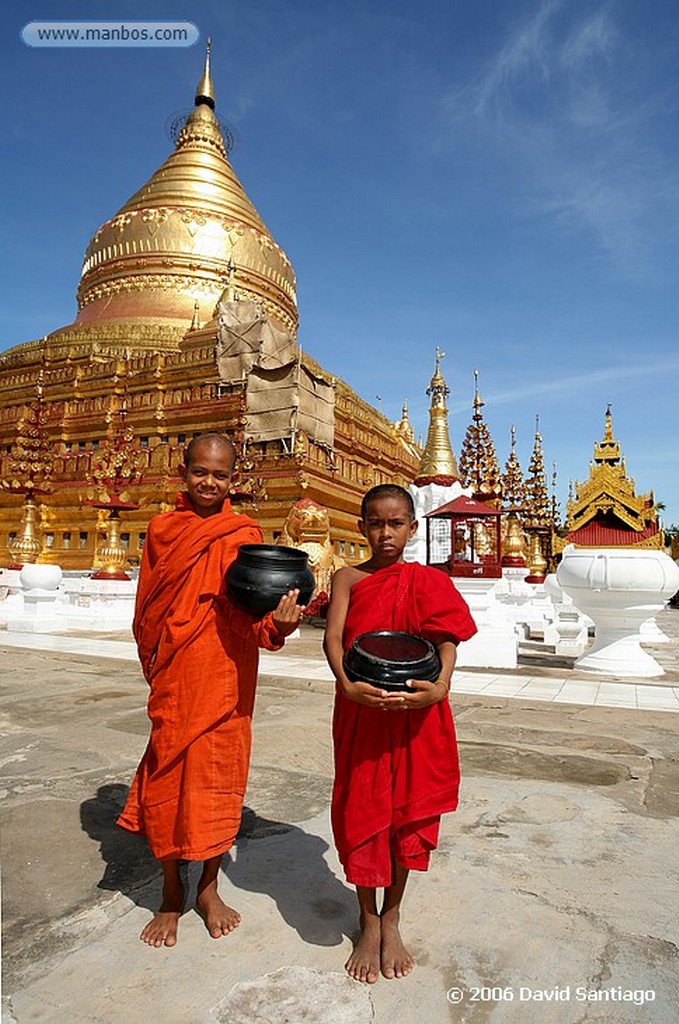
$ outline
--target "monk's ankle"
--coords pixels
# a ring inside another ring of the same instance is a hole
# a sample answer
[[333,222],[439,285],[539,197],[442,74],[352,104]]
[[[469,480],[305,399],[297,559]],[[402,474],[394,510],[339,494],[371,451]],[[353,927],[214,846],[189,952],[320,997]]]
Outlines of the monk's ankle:
[[180,880],[170,880],[165,878],[163,884],[162,893],[161,912],[173,912],[180,913],[183,909],[185,898],[185,892],[184,887]]

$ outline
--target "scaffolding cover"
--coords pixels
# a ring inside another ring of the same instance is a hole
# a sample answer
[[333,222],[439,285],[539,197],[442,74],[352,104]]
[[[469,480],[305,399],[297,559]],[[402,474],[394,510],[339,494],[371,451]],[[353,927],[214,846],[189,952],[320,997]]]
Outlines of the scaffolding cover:
[[334,414],[335,390],[331,383],[304,365],[299,348],[290,334],[272,325],[257,302],[231,302],[221,301],[218,306],[217,362],[220,382],[232,384],[242,381],[246,386],[245,431],[247,440],[264,441],[290,438],[302,430],[308,438],[331,448],[334,444]]

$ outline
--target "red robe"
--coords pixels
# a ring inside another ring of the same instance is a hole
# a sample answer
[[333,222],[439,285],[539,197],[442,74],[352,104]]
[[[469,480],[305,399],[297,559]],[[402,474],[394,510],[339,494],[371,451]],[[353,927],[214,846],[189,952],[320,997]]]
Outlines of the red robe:
[[152,733],[118,824],[131,831],[146,835],[156,859],[204,860],[228,850],[237,835],[248,774],[259,645],[273,651],[283,645],[269,614],[259,621],[236,608],[225,595],[225,573],[243,543],[262,543],[260,527],[247,516],[235,514],[227,501],[220,513],[202,519],[194,510],[185,494],[178,495],[177,510],[156,516],[150,523],[141,566],[133,629],[144,674],[150,686],[148,711]]
[[[427,708],[400,713],[364,706],[347,699],[338,685],[333,720],[335,775],[331,813],[335,842],[349,882],[376,888],[391,885],[391,856],[407,868],[426,869],[430,850],[436,847],[441,814],[455,809],[458,801],[459,769],[454,724],[447,699]],[[346,651],[358,634],[376,630],[399,630],[417,634],[435,643],[448,640],[457,643],[473,636],[477,629],[465,602],[443,571],[415,563],[398,563],[364,577],[352,586],[342,642]]]

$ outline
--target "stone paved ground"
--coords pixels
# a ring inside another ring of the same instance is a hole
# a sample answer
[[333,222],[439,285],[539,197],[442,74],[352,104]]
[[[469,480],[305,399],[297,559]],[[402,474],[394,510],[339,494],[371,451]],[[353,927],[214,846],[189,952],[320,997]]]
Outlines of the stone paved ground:
[[[444,819],[441,842],[429,873],[412,878],[404,907],[404,932],[418,963],[410,978],[363,987],[342,974],[355,924],[354,896],[336,862],[327,818],[332,769],[329,736],[331,687],[263,678],[257,702],[253,763],[241,838],[226,866],[221,887],[243,916],[242,926],[227,939],[211,940],[193,909],[186,910],[176,949],[150,950],[136,938],[158,900],[159,874],[144,842],[117,829],[113,822],[146,739],[145,685],[135,664],[108,659],[1,648],[3,670],[0,685],[4,809],[2,825],[4,1022],[78,1024],[298,1022],[338,1024],[438,1022],[590,1022],[675,1024],[679,999],[676,854],[679,837],[679,715],[460,695],[454,697],[464,776],[461,808]],[[675,641],[652,652],[676,672],[679,612],[665,612],[661,623]],[[318,657],[319,634],[306,630],[293,656]]]

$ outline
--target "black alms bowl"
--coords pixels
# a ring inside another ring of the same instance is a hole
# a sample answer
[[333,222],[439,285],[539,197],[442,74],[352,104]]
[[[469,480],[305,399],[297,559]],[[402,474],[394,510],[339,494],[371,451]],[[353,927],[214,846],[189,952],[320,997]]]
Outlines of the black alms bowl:
[[309,603],[315,586],[314,575],[309,567],[307,553],[299,549],[276,545],[248,544],[240,547],[237,557],[226,572],[227,594],[235,604],[253,614],[261,615],[276,608],[281,597],[293,589],[299,589],[298,604],[305,605]]
[[394,631],[376,631],[362,634],[355,638],[349,649],[345,653],[343,661],[344,670],[351,681],[365,681],[388,691],[407,691],[406,681],[413,679],[434,681],[439,677],[441,666],[435,647],[426,639],[406,632]]

